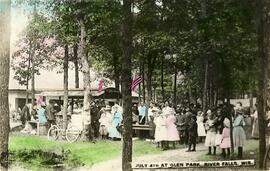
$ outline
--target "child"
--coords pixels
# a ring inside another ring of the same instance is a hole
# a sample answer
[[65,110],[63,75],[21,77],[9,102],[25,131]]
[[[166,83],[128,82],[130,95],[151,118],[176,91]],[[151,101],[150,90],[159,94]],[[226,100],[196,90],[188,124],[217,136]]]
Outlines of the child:
[[[189,146],[187,151],[186,152],[196,151],[196,139],[198,135],[197,131],[198,127],[196,120],[196,115],[191,114],[187,116],[188,118],[188,146]],[[193,146],[193,147],[191,150],[191,146]]]
[[203,113],[202,111],[198,111],[197,119],[197,123],[198,127],[197,129],[199,140],[199,142],[202,142],[203,139],[206,135],[206,133],[203,121],[204,120]]
[[101,139],[106,139],[107,137],[108,131],[109,119],[106,115],[106,113],[102,113],[100,119],[99,118],[100,125],[99,134],[100,132]]
[[[230,134],[230,120],[227,118],[225,118],[223,124],[224,122],[224,127],[222,133],[222,140],[220,146],[220,147],[222,150],[222,157],[224,158],[228,157],[227,158],[231,157],[230,156],[231,141]],[[226,155],[226,149],[227,151],[227,157]]]
[[209,110],[207,111],[208,119],[206,122],[206,129],[207,133],[206,135],[205,146],[208,146],[209,151],[208,151],[207,155],[212,155],[212,146],[213,148],[213,155],[216,155],[216,148],[215,144],[216,136],[215,119],[215,118],[212,112],[210,111],[212,110]]

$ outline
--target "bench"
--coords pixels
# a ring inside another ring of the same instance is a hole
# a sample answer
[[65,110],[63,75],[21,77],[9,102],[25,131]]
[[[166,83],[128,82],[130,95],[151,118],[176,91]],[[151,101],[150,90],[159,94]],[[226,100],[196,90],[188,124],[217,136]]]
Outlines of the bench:
[[143,125],[133,124],[132,127],[133,130],[150,130],[148,131],[153,130],[155,130],[153,128],[148,125]]

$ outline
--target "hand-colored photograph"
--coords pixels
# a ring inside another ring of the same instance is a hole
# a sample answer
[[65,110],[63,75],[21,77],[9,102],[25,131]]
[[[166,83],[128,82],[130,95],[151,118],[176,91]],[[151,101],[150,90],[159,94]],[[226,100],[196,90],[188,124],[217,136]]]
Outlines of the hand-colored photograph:
[[270,170],[270,3],[266,0],[106,0],[0,0],[0,171],[198,171],[243,171]]

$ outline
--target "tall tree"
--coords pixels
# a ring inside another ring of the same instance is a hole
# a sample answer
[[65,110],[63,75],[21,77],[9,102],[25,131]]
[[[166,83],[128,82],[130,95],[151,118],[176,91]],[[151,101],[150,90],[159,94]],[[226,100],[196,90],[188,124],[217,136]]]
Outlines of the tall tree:
[[75,71],[75,88],[79,88],[79,70],[78,55],[78,46],[76,42],[73,47],[73,60],[75,68],[74,67]]
[[0,3],[0,24],[1,22],[0,29],[0,119],[0,164],[1,164],[0,168],[2,167],[7,168],[8,164],[8,149],[9,131],[10,127],[9,126],[9,107],[8,96],[9,76],[9,72],[10,68],[9,64],[10,56],[10,23],[11,19],[10,17],[11,5],[11,1],[9,0],[1,0]]
[[68,70],[69,56],[68,51],[69,53],[69,49],[68,45],[65,45],[64,62],[63,61],[64,77],[63,81],[64,83],[64,93],[63,110],[63,129],[66,129],[67,127],[67,116],[68,100]]
[[[33,48],[30,49],[31,63],[32,64],[31,69],[31,99],[32,107],[34,106],[35,100],[35,72],[34,72],[36,67],[36,63],[35,58],[36,53],[35,52],[37,48],[37,40],[36,36],[37,32],[36,28],[33,32],[32,39],[32,41],[30,41],[34,44],[30,46]],[[37,13],[37,9],[36,11],[37,4],[36,0],[34,0],[34,9],[33,16],[34,14],[34,19],[36,19]]]
[[263,166],[264,157],[266,149],[265,128],[265,116],[267,107],[267,103],[270,99],[269,96],[270,64],[270,15],[269,17],[270,9],[270,2],[266,0],[257,0],[257,4],[258,26],[258,54],[260,70],[259,74],[258,99],[258,111],[259,133],[259,166],[262,170]]
[[131,171],[132,169],[131,165],[132,159],[132,108],[131,85],[131,70],[132,64],[131,66],[132,46],[132,15],[131,10],[132,4],[132,0],[123,0],[123,53],[121,63],[122,63],[121,80],[122,84],[121,88],[123,104],[123,134],[122,157],[122,170],[127,171]]
[[84,88],[84,94],[83,107],[84,127],[84,133],[85,135],[88,134],[90,139],[92,138],[91,132],[91,124],[90,126],[91,121],[90,108],[91,96],[91,92],[90,69],[90,62],[88,59],[88,55],[86,47],[86,31],[84,18],[81,17],[79,20],[80,27],[81,29],[80,34],[79,53],[81,58],[83,78]]

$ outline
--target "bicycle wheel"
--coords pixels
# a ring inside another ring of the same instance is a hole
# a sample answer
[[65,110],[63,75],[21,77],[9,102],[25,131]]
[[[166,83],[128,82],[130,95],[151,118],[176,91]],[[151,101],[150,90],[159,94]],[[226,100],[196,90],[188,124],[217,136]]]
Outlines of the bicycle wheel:
[[267,171],[268,170],[270,169],[270,147],[269,145],[265,154],[264,163],[264,167]]
[[59,138],[60,132],[60,128],[59,130],[58,126],[54,125],[52,125],[48,131],[47,135],[47,139],[50,140],[56,140]]
[[72,125],[68,127],[66,131],[66,137],[67,141],[71,143],[77,141],[79,137],[81,134],[81,130],[79,130],[76,126]]

